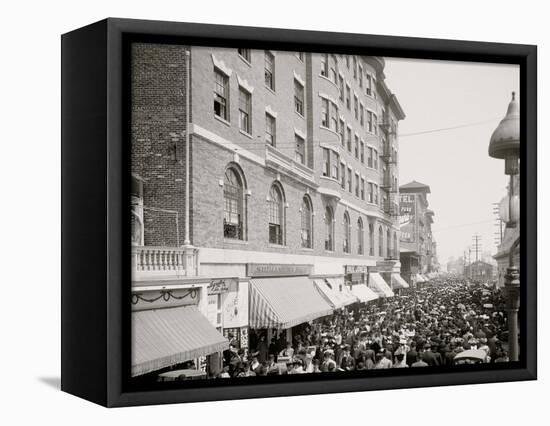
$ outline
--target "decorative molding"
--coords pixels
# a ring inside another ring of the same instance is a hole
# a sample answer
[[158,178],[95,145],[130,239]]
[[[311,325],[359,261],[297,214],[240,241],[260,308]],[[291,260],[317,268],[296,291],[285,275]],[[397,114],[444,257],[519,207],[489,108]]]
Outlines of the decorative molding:
[[295,127],[294,126],[294,131],[296,135],[297,135],[303,139],[305,140],[307,137],[306,133],[299,129]]
[[251,94],[253,93],[254,89],[254,88],[248,81],[243,78],[241,78],[237,73],[237,79],[239,86],[243,87],[246,90]]
[[277,118],[277,112],[272,109],[271,106],[267,105],[265,108],[265,112],[272,116],[272,117]]
[[232,75],[232,71],[222,60],[218,59],[213,55],[215,54],[211,54],[212,59],[214,66],[224,73],[229,77]]
[[293,71],[294,79],[298,81],[304,88],[306,86],[305,81],[299,74],[298,75],[294,69]]

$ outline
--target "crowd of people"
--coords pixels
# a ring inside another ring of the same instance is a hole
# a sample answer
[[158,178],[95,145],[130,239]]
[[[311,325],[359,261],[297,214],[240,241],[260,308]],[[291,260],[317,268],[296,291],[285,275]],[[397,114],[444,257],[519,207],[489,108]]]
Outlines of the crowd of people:
[[506,341],[506,318],[504,314],[504,299],[501,291],[460,278],[450,278],[443,280],[435,280],[419,289],[409,289],[407,294],[378,300],[361,305],[355,304],[337,311],[332,315],[292,328],[292,341],[286,341],[286,330],[272,330],[270,342],[266,330],[258,331],[255,342],[248,353],[232,340],[228,351],[224,352],[223,370],[217,376],[221,378],[313,373],[395,368],[442,367],[453,365],[455,356],[469,349],[478,349],[483,356],[483,362],[507,362]]

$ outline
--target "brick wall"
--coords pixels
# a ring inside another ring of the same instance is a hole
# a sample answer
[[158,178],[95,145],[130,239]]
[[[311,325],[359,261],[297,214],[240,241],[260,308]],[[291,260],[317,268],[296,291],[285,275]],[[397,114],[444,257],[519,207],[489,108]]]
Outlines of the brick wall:
[[[136,43],[132,48],[132,136],[131,171],[144,180],[144,236],[146,245],[176,246],[178,242],[182,245],[184,236],[185,205],[185,93],[186,65],[185,46]],[[177,213],[167,212],[163,210],[171,210]]]

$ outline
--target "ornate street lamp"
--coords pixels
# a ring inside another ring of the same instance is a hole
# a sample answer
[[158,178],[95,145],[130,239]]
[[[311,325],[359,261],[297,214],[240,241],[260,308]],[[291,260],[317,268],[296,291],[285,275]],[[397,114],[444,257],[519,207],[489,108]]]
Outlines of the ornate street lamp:
[[[507,114],[499,124],[491,136],[488,152],[491,157],[505,160],[505,174],[510,176],[510,181],[508,189],[508,196],[501,202],[500,209],[501,219],[505,222],[508,229],[517,228],[519,220],[519,188],[516,181],[519,171],[520,137],[519,105],[515,97],[515,92],[512,92],[512,99],[508,107]],[[509,264],[505,278],[505,290],[507,298],[508,328],[509,357],[510,361],[518,361],[518,322],[520,277],[519,270],[514,261],[514,253],[519,244],[519,234],[517,239],[511,244],[509,254]]]

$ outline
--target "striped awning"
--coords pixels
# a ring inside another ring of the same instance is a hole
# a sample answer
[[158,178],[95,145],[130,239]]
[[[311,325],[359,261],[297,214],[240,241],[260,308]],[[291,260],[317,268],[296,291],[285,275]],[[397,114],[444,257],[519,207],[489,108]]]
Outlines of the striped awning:
[[369,273],[369,284],[372,289],[381,297],[391,297],[395,296],[393,292],[386,282],[379,273]]
[[424,274],[421,274],[421,275],[425,282],[427,282],[431,279],[429,278]]
[[423,283],[427,281],[421,274],[416,274],[415,276],[417,284],[418,283]]
[[315,287],[313,281],[305,277],[256,278],[250,280],[249,302],[249,324],[251,328],[256,329],[268,328],[285,329],[325,316],[332,314],[333,308],[325,299]]
[[364,284],[356,284],[352,286],[351,291],[359,300],[360,302],[365,303],[374,300],[378,299],[379,296],[371,289]]
[[141,375],[203,356],[226,350],[229,346],[229,341],[211,325],[207,318],[194,306],[138,311],[132,312],[132,376]]
[[345,284],[343,278],[319,278],[314,280],[316,286],[334,308],[335,309],[339,309],[343,307],[357,302],[358,300],[351,292]]
[[409,288],[409,284],[401,277],[399,273],[395,273],[391,275],[392,279],[392,287],[394,290],[397,289]]

